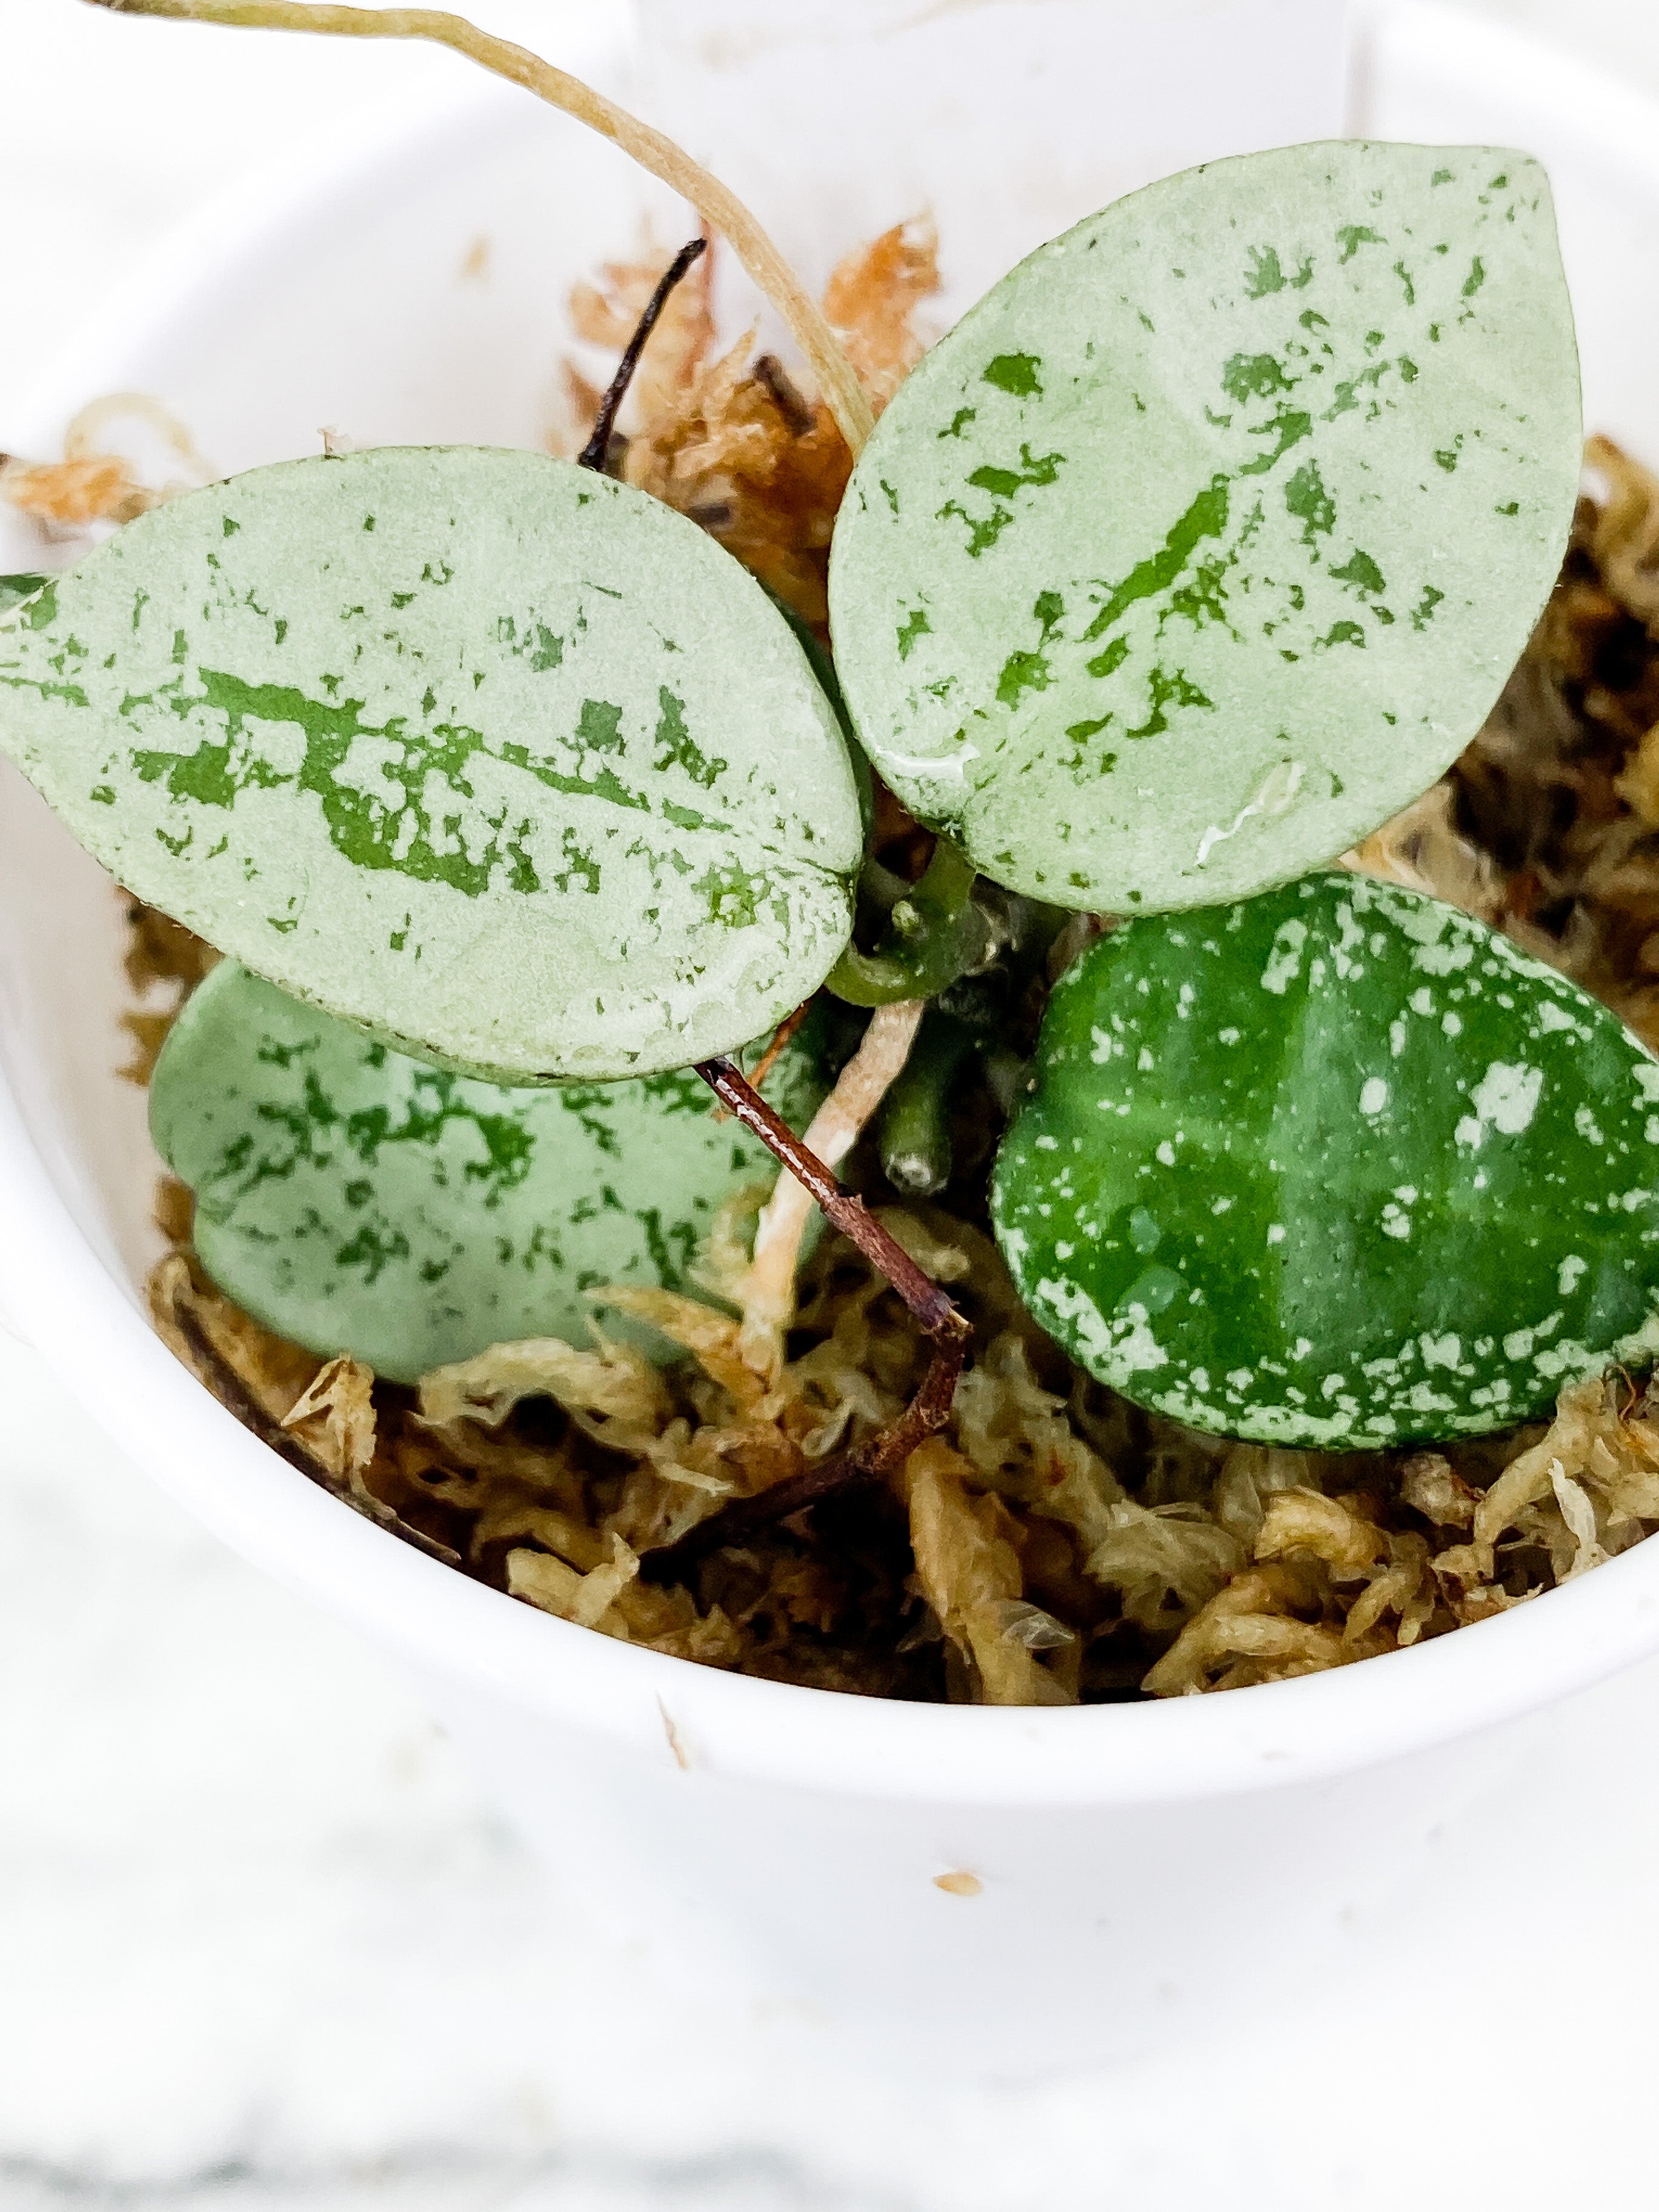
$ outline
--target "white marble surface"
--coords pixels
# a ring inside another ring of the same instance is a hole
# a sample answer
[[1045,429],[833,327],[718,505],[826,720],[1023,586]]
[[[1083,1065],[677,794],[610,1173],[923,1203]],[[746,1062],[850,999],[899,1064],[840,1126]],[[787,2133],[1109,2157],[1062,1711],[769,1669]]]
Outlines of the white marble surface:
[[1050,2203],[1280,2208],[1638,2205],[1653,2198],[1650,2111],[1659,1929],[1651,1869],[1659,1849],[1659,1668],[1530,1725],[1506,1797],[1447,1820],[1437,1883],[1355,1911],[1352,1973],[1337,1991],[1300,1987],[1295,1959],[1262,1927],[1260,1972],[1218,2003],[1214,2033],[1133,2069],[1000,2089],[861,2070],[816,2048],[809,2027],[690,2004],[664,1961],[596,1938],[493,1815],[412,1696],[373,1651],[253,1576],[154,1492],[47,1386],[27,1353],[0,1348],[0,2207],[337,2212],[1034,2212]]
[[[1651,1992],[1659,1978],[1659,1669],[1646,1670],[1528,1726],[1509,1796],[1449,1821],[1439,1883],[1355,1913],[1352,1975],[1340,1990],[1311,1990],[1264,1927],[1260,1972],[1219,2006],[1213,2035],[1129,2071],[1001,2089],[864,2071],[817,2048],[802,2024],[691,2006],[665,1961],[606,1944],[503,1827],[408,1688],[371,1650],[252,1574],[157,1497],[65,1404],[27,1353],[0,1340],[0,2212],[76,2206],[332,2212],[663,2212],[663,2209],[1019,2212],[1042,2205],[1537,2207],[1647,2205],[1659,2185],[1649,2112],[1659,2034]],[[246,160],[289,100],[350,125],[367,105],[419,94],[441,57],[335,53],[112,21],[66,0],[0,0],[0,206],[9,210],[0,323],[0,419],[54,326],[87,312],[132,254]],[[1659,82],[1652,0],[1492,0],[1491,7]],[[521,0],[476,12],[545,46],[575,7]]]

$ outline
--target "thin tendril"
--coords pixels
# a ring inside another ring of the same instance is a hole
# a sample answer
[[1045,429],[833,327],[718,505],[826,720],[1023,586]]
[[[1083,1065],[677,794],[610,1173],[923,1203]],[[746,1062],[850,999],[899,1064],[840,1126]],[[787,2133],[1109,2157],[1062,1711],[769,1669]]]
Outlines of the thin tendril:
[[690,204],[709,228],[727,239],[741,264],[781,317],[817,377],[824,401],[855,459],[875,424],[870,402],[827,319],[765,231],[733,193],[671,140],[575,78],[512,42],[492,36],[453,13],[420,8],[368,9],[309,0],[91,0],[112,11],[210,24],[366,38],[422,40],[442,45],[540,97],[609,139]]

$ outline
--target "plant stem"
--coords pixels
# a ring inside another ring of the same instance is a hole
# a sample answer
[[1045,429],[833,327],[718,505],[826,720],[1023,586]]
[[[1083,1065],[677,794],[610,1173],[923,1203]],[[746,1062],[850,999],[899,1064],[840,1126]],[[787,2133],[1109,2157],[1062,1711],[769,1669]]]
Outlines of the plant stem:
[[[971,861],[945,838],[940,837],[921,880],[903,889],[890,907],[890,921],[877,951],[867,954],[849,944],[827,979],[827,989],[850,1004],[870,1006],[937,996],[984,957],[988,941],[987,924],[972,896],[977,874]],[[884,902],[886,871],[873,864],[878,903]]]
[[732,1115],[761,1139],[819,1206],[828,1220],[852,1243],[892,1285],[922,1328],[937,1340],[966,1342],[969,1328],[946,1292],[933,1281],[867,1208],[862,1198],[848,1190],[755,1089],[732,1060],[723,1057],[698,1064],[696,1070]]
[[702,1559],[862,1481],[883,1478],[947,1423],[971,1333],[968,1322],[941,1286],[932,1281],[854,1194],[848,1191],[752,1086],[732,1060],[723,1058],[698,1064],[696,1070],[731,1112],[764,1142],[830,1220],[890,1281],[934,1345],[933,1355],[919,1391],[898,1419],[847,1452],[749,1498],[735,1499],[698,1524],[676,1543],[644,1554],[641,1575],[653,1583],[680,1579]]
[[951,1309],[959,1330],[945,1341],[935,1336],[935,1352],[917,1395],[898,1420],[850,1450],[752,1496],[734,1500],[694,1527],[675,1544],[645,1553],[641,1559],[640,1575],[644,1581],[660,1583],[684,1579],[688,1571],[714,1552],[735,1544],[861,1482],[879,1480],[901,1466],[918,1447],[946,1425],[964,1359],[969,1327],[954,1307]]
[[[793,1314],[799,1251],[812,1205],[810,1186],[792,1174],[780,1178],[760,1218],[750,1267],[739,1295],[744,1319],[740,1350],[747,1365],[774,1382],[781,1368],[784,1334]],[[852,1060],[843,1067],[830,1096],[823,1102],[799,1146],[819,1176],[835,1188],[833,1170],[845,1158],[905,1066],[924,1010],[914,1000],[877,1009]]]
[[948,1184],[954,1166],[949,1121],[951,1099],[963,1066],[974,1048],[975,1036],[967,1025],[934,1006],[928,1009],[915,1048],[884,1103],[879,1133],[883,1171],[895,1188],[911,1196],[932,1197]]
[[751,370],[756,380],[767,391],[792,435],[804,438],[812,428],[812,412],[796,389],[775,356],[764,352],[756,358]]
[[767,234],[737,197],[670,140],[581,82],[510,41],[493,37],[453,13],[422,8],[369,9],[308,0],[91,0],[113,11],[230,27],[264,28],[364,38],[422,40],[442,45],[538,96],[609,139],[690,203],[711,228],[726,238],[744,268],[782,318],[817,377],[824,401],[856,459],[874,426],[871,404],[825,317]]
[[590,439],[578,457],[578,465],[602,473],[606,471],[616,418],[630,386],[645,347],[672,292],[694,264],[707,250],[707,240],[699,236],[682,247],[661,277],[620,358],[618,367],[601,401]]
[[779,1024],[749,1080],[757,1091],[761,1089],[784,1052],[802,1028],[812,1010],[812,1000],[809,999],[800,1005]]

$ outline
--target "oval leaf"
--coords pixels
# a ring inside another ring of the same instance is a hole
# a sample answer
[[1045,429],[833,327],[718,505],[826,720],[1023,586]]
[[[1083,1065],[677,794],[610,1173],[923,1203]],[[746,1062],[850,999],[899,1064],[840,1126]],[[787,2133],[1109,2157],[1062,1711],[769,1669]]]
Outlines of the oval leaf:
[[[410,1060],[225,961],[191,996],[158,1060],[150,1092],[151,1134],[165,1161],[196,1194],[195,1249],[213,1280],[266,1327],[325,1357],[348,1352],[392,1380],[407,1381],[501,1341],[547,1334],[590,1343],[588,1288],[608,1283],[697,1291],[690,1271],[720,1205],[747,1187],[770,1188],[776,1164],[736,1122],[717,1121],[712,1093],[689,1071],[611,1085],[506,1090]],[[802,1128],[823,1093],[815,1051],[797,1039],[767,1080],[767,1097]]]
[[1325,874],[1224,911],[1182,920],[1137,919],[1094,945],[1055,988],[1042,1034],[1033,1093],[1006,1139],[994,1175],[994,1215],[999,1239],[1031,1311],[1093,1374],[1133,1400],[1206,1430],[1273,1443],[1343,1449],[1490,1431],[1541,1413],[1565,1384],[1615,1359],[1650,1358],[1659,1346],[1659,1066],[1603,1006],[1456,908],[1356,876]]
[[1545,175],[1525,156],[1491,150],[1333,143],[1219,161],[1152,186],[1091,218],[1013,270],[920,365],[887,410],[859,464],[836,532],[830,594],[839,672],[859,737],[901,799],[1004,885],[1080,908],[1184,908],[1245,895],[1331,859],[1429,785],[1479,726],[1519,653],[1558,571],[1573,508],[1581,448],[1576,349]]
[[618,483],[526,453],[412,448],[284,464],[189,495],[138,520],[0,626],[0,738],[77,836],[128,888],[294,994],[451,1066],[508,1080],[604,1079],[677,1066],[748,1042],[811,994],[848,940],[861,832],[846,742],[786,623],[738,563],[684,517]]

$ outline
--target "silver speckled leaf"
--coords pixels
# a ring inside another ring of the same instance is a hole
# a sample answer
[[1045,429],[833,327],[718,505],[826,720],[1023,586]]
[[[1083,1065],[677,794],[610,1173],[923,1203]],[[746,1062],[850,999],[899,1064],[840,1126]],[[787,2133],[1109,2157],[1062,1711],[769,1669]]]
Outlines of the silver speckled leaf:
[[1344,1449],[1492,1431],[1545,1413],[1563,1386],[1620,1359],[1650,1364],[1659,1345],[1659,1064],[1603,1005],[1457,908],[1352,873],[1316,874],[1225,910],[1134,919],[1090,947],[1054,989],[1043,1022],[1032,1090],[1003,1141],[993,1182],[993,1222],[1022,1296],[1037,1318],[1097,1376],[1132,1399],[1203,1429],[1273,1443]]
[[1509,151],[1338,142],[1221,161],[1132,194],[1038,252],[999,284],[923,362],[895,398],[861,458],[836,532],[830,592],[838,671],[860,741],[906,805],[958,839],[986,874],[1018,890],[1082,908],[1182,908],[1242,896],[1337,854],[1431,782],[1478,727],[1524,644],[1563,557],[1578,477],[1581,434],[1576,347],[1546,178],[1535,161]]
[[[690,1071],[606,1085],[504,1089],[410,1060],[224,961],[191,998],[161,1054],[149,1092],[152,1135],[167,1164],[196,1192],[195,1246],[207,1273],[249,1313],[283,1335],[326,1357],[348,1352],[399,1382],[503,1341],[549,1334],[590,1343],[588,1287],[617,1283],[699,1292],[690,1272],[722,1203],[748,1187],[769,1188],[776,1164],[736,1122],[718,1121],[712,1093]],[[797,1038],[767,1080],[766,1096],[798,1127],[804,1127],[824,1090],[811,1042]],[[599,1316],[615,1333],[639,1336],[623,1316]]]
[[82,842],[126,887],[292,993],[428,1057],[501,1080],[605,1079],[682,1066],[752,1039],[816,988],[848,940],[861,839],[854,778],[835,716],[787,624],[740,565],[684,518],[635,490],[575,467],[516,451],[427,447],[282,464],[191,495],[140,519],[0,623],[0,740]]

